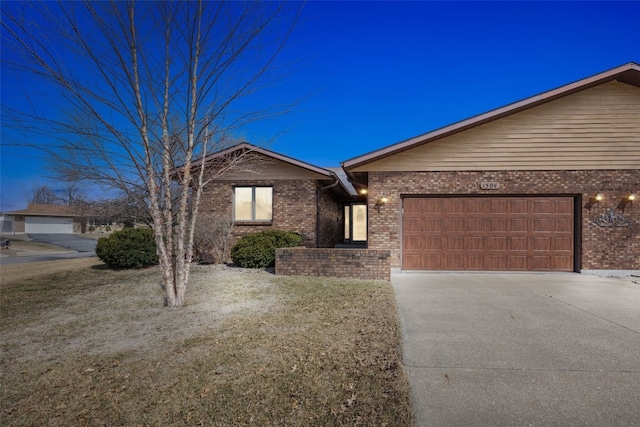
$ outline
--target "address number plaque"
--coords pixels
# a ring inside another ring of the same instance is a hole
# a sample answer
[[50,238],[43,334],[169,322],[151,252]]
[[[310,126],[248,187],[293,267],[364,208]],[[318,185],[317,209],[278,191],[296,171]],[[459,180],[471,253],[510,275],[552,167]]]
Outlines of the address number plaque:
[[480,189],[485,190],[494,190],[498,189],[500,185],[499,184],[498,182],[481,182],[480,185]]

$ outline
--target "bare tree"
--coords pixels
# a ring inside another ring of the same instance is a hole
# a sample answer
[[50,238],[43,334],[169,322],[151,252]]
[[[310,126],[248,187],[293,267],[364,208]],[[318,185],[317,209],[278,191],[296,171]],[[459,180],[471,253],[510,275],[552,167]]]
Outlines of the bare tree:
[[3,113],[11,123],[28,130],[31,138],[38,133],[49,142],[38,147],[46,152],[63,178],[72,181],[93,181],[136,197],[142,193],[152,221],[168,306],[183,306],[193,252],[194,229],[203,188],[208,182],[243,160],[241,156],[232,153],[217,159],[214,169],[201,159],[225,146],[227,138],[248,122],[282,112],[282,107],[274,105],[257,111],[249,109],[242,102],[257,89],[256,83],[269,76],[300,11],[300,3],[246,2],[85,2],[2,3],[3,44],[12,51],[3,58],[3,67],[45,81],[46,98],[55,102],[55,109],[42,113],[43,98],[30,93],[28,108],[3,105]]
[[33,204],[59,204],[59,199],[57,195],[53,189],[46,185],[33,185],[31,189],[27,194],[27,199],[28,203]]

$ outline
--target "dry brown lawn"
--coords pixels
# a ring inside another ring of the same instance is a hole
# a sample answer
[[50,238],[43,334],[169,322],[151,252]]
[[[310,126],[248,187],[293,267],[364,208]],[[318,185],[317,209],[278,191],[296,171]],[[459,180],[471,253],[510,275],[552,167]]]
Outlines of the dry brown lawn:
[[266,272],[215,266],[194,266],[185,308],[165,309],[157,270],[111,271],[95,258],[75,260],[5,266],[0,271],[0,289],[2,344],[0,425],[48,426],[191,425],[218,426],[314,426],[319,425],[406,426],[412,423],[408,384],[401,359],[398,321],[392,286],[385,282],[275,276]]

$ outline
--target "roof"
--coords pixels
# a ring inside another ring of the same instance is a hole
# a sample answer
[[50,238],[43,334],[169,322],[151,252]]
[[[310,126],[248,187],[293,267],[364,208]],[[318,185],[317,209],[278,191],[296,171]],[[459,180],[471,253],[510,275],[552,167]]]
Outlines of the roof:
[[[204,161],[206,162],[229,154],[235,151],[242,150],[261,154],[308,170],[328,177],[329,178],[335,178],[333,173],[327,169],[321,168],[281,154],[244,142],[211,154],[205,157]],[[201,160],[194,162],[194,166],[200,165]]]
[[[293,158],[262,148],[245,142],[233,146],[216,152],[209,155],[204,158],[205,162],[219,158],[239,150],[243,150],[247,152],[258,153],[310,171],[325,176],[327,180],[333,180],[338,183],[343,190],[350,196],[357,196],[357,193],[352,184],[348,182],[346,175],[341,168],[322,168]],[[194,166],[198,166],[203,160],[194,161]]]
[[6,212],[5,215],[41,216],[60,217],[68,217],[79,216],[79,213],[76,207],[72,206],[63,205],[37,204],[29,203],[27,209]]
[[528,109],[610,81],[616,80],[633,86],[640,87],[640,64],[631,62],[612,69],[534,96],[522,100],[438,129],[342,162],[342,167],[348,170],[416,147],[472,128]]

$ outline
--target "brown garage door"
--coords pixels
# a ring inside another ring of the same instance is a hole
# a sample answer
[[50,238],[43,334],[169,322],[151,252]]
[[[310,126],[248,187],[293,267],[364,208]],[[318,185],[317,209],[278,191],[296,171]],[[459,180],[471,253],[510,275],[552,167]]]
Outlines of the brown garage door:
[[451,198],[404,198],[403,203],[403,269],[412,270],[491,270],[514,271],[574,271],[574,202],[572,197],[481,197]]

